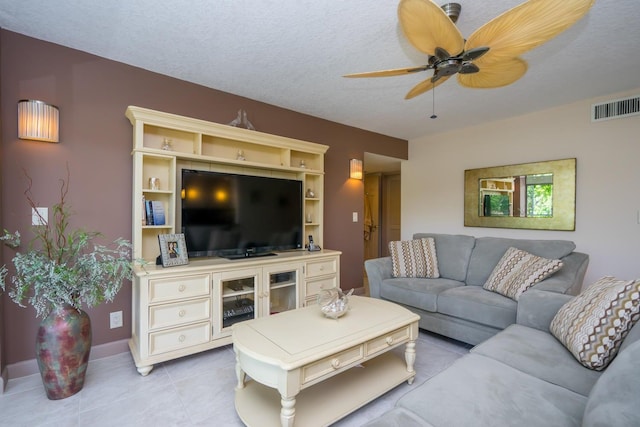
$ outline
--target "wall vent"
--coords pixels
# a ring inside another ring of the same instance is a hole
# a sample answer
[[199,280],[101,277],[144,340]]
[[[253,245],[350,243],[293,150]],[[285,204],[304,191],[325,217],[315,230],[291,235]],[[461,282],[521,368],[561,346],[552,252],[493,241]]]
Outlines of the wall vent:
[[620,118],[637,115],[640,115],[640,96],[632,96],[634,97],[623,98],[609,101],[604,103],[594,104],[592,106],[591,117],[591,121],[595,122]]

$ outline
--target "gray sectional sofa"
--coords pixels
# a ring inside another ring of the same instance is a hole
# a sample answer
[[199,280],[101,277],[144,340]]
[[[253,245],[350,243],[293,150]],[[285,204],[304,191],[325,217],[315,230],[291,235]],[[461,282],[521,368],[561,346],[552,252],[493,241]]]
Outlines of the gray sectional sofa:
[[396,407],[366,425],[370,427],[460,427],[479,426],[503,427],[516,426],[529,427],[542,426],[625,427],[640,426],[640,326],[634,326],[624,340],[617,355],[604,371],[595,371],[582,366],[549,331],[549,326],[557,310],[573,297],[557,293],[529,289],[521,295],[517,309],[517,322],[476,347],[448,368],[407,393],[397,401]]
[[420,328],[472,344],[479,344],[515,322],[519,302],[483,288],[484,283],[509,247],[514,247],[547,259],[561,259],[565,265],[557,272],[531,288],[564,294],[575,295],[580,291],[589,260],[588,255],[575,251],[575,243],[563,240],[535,240],[486,237],[476,237],[465,235],[420,233],[413,235],[414,239],[434,237],[440,278],[433,279],[392,277],[392,261],[390,257],[374,259],[365,261],[365,268],[368,276],[370,296],[387,300],[400,304],[420,315]]

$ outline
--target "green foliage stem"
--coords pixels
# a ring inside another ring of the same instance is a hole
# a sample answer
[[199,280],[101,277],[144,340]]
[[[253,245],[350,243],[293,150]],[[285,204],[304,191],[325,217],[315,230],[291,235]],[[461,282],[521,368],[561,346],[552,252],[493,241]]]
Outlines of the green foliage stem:
[[[16,272],[11,278],[11,286],[8,295],[17,304],[25,308],[25,300],[35,308],[37,317],[45,317],[53,308],[68,305],[80,310],[83,304],[92,308],[104,301],[112,301],[120,289],[124,280],[132,278],[131,243],[123,239],[116,239],[110,247],[94,244],[93,240],[102,234],[95,232],[88,232],[81,229],[72,229],[69,222],[72,212],[67,201],[69,177],[67,170],[67,180],[60,179],[60,201],[52,207],[53,219],[50,223],[40,217],[42,225],[33,226],[34,238],[26,252],[17,252],[12,261]],[[0,237],[8,246],[16,247],[20,245],[20,236],[18,232],[12,234],[5,231],[4,236]],[[29,206],[33,209],[37,206],[31,193],[32,179],[26,174],[28,181],[28,187],[25,193]],[[0,270],[0,287],[6,292],[5,278],[8,272],[4,265]]]

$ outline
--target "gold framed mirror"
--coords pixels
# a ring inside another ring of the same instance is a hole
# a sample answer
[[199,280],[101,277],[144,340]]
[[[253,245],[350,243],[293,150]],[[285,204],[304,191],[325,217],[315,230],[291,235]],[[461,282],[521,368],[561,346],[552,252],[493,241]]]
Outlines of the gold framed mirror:
[[571,231],[575,230],[576,158],[465,170],[464,226],[475,227],[511,228]]

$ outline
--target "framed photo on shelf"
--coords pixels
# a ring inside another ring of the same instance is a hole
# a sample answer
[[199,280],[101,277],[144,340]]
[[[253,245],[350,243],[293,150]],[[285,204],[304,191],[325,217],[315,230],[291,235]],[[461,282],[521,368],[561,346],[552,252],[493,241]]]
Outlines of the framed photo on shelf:
[[184,234],[162,234],[158,236],[160,248],[162,265],[164,267],[168,267],[188,264],[188,257]]

